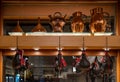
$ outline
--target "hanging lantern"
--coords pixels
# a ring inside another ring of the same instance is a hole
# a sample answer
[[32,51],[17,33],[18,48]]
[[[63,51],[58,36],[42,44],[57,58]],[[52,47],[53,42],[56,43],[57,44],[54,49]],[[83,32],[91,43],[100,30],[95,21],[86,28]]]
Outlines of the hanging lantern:
[[38,22],[37,26],[35,26],[32,30],[32,32],[46,32],[46,30],[40,23],[40,17],[38,17]]

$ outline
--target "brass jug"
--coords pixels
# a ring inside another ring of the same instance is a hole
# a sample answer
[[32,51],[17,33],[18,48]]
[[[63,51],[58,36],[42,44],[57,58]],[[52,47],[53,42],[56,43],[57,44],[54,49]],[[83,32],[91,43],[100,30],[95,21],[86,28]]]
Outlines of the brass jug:
[[105,12],[103,12],[103,8],[99,7],[97,8],[91,9],[90,11],[91,15],[91,19],[90,26],[91,33],[100,32],[105,32],[106,30],[106,26],[107,22],[105,18],[105,13],[107,17],[108,16],[109,18],[109,13]]
[[46,32],[46,29],[41,25],[40,21],[40,17],[38,17],[38,23],[32,30],[32,32]]
[[82,19],[83,14],[81,13],[83,12],[78,11],[76,12],[75,12],[72,14],[73,16],[71,24],[71,28],[72,32],[83,32],[84,28],[84,23]]
[[53,32],[63,32],[63,29],[62,31],[64,24],[65,26],[65,20],[66,14],[65,16],[61,16],[63,15],[59,12],[56,12],[52,15],[54,16],[49,15],[51,26],[52,24]]

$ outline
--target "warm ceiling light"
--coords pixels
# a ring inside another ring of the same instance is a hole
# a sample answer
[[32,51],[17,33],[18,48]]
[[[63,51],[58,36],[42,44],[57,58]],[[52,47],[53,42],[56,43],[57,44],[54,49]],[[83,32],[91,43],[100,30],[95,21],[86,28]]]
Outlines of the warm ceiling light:
[[109,51],[111,49],[109,48],[104,48],[105,51]]
[[10,48],[10,50],[14,50],[12,51],[16,50],[16,47],[12,47],[14,48]]
[[40,49],[38,48],[34,48],[35,51],[38,51]]
[[57,48],[57,50],[61,50],[61,52],[63,48]]

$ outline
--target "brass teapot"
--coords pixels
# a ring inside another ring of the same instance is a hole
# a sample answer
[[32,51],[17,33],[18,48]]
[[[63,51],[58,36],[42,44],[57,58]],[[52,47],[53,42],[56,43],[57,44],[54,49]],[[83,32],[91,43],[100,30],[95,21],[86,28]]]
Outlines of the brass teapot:
[[[71,26],[72,32],[83,32],[84,28],[84,21],[82,20],[82,16],[83,16],[82,12],[78,11],[76,12],[75,12],[71,15],[73,15],[72,23],[71,21]],[[84,14],[84,16],[85,16],[85,15]]]
[[106,26],[107,22],[105,18],[105,13],[107,17],[108,16],[109,18],[109,13],[105,12],[103,12],[103,8],[99,7],[97,8],[91,9],[90,11],[91,15],[91,19],[90,26],[91,33],[100,32],[105,32],[106,30]]
[[63,32],[63,29],[62,31],[64,24],[65,26],[65,22],[66,14],[65,16],[61,16],[63,15],[59,12],[56,12],[52,15],[54,16],[49,15],[51,26],[52,24],[53,32]]

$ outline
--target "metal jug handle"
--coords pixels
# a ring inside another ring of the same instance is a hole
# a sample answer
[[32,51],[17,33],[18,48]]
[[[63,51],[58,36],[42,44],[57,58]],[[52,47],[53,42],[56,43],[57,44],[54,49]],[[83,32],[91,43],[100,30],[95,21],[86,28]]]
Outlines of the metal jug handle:
[[62,14],[59,12],[55,12],[53,16],[56,17],[62,17]]
[[105,12],[103,12],[103,16],[105,16],[110,17],[109,13]]

